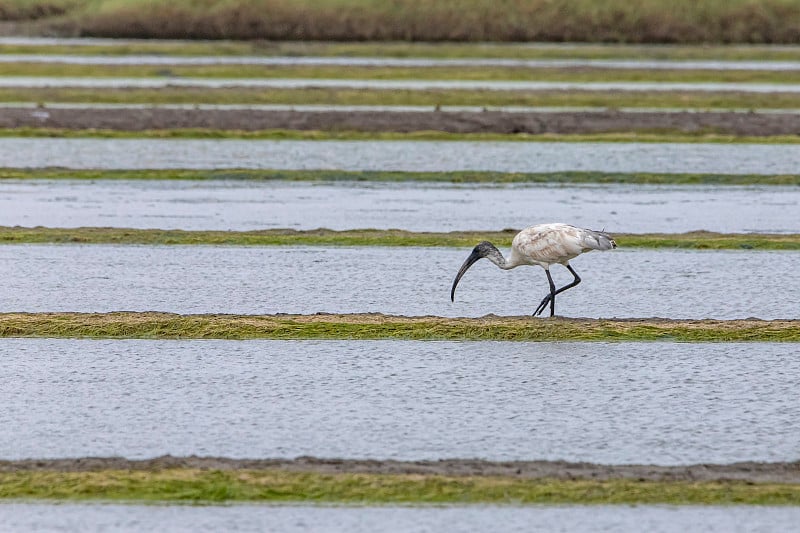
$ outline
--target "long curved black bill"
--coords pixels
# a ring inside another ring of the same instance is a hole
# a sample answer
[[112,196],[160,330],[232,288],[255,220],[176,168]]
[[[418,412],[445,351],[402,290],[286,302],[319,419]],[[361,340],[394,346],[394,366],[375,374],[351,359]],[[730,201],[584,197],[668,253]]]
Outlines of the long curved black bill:
[[476,249],[475,249],[465,261],[459,270],[455,279],[452,286],[451,293],[451,301],[454,302],[454,298],[455,290],[460,280],[464,274],[473,264],[484,256]]

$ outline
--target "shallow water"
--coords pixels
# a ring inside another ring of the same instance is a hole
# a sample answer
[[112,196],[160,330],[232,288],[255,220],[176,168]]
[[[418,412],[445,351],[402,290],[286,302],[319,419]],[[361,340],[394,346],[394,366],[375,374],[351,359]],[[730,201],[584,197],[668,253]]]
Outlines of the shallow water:
[[311,87],[388,90],[477,90],[500,91],[548,91],[569,90],[592,91],[677,91],[773,93],[800,93],[800,84],[784,83],[695,82],[559,82],[525,81],[440,80],[333,79],[255,78],[192,78],[170,77],[161,78],[85,77],[45,77],[7,76],[0,79],[0,87],[7,88],[15,87],[32,88],[67,87],[94,88],[144,88],[189,87],[218,88],[237,87],[299,89]]
[[[258,247],[59,245],[0,246],[0,311],[57,311],[104,312],[127,310],[187,313],[342,313],[381,312],[389,314],[454,316],[521,315],[532,313],[549,288],[544,272],[538,267],[523,267],[503,272],[487,261],[478,262],[462,279],[453,304],[450,300],[450,288],[456,273],[471,249],[351,247]],[[800,272],[797,252],[699,251],[616,250],[612,252],[594,252],[571,261],[584,283],[558,296],[556,310],[558,315],[578,317],[759,318],[799,318],[797,303],[800,299]],[[567,270],[555,265],[551,272],[559,287],[573,280]]]
[[744,70],[767,71],[791,71],[800,70],[800,61],[690,60],[572,59],[518,59],[496,58],[428,58],[358,57],[270,56],[192,56],[140,55],[136,54],[115,56],[100,55],[16,54],[0,54],[0,63],[47,63],[109,65],[269,65],[277,66],[312,65],[390,67],[471,67],[487,66],[529,68],[567,68],[582,67],[612,69],[698,70]]
[[0,382],[15,384],[0,390],[0,447],[3,459],[92,456],[152,457],[163,454],[244,457],[293,457],[304,455],[326,457],[414,459],[462,458],[571,460],[604,463],[678,464],[753,461],[794,461],[800,456],[800,396],[795,394],[800,363],[794,344],[555,343],[363,341],[166,341],[45,339],[0,339]]
[[4,138],[0,142],[0,166],[41,168],[55,166],[80,169],[139,169],[160,168],[223,169],[231,168],[438,171],[481,170],[507,172],[545,172],[572,171],[755,174],[795,174],[800,166],[800,145],[717,144],[687,143],[576,143],[433,141],[272,141],[262,140],[106,139]]
[[792,507],[736,506],[713,507],[637,506],[542,506],[520,507],[509,506],[375,507],[274,506],[252,505],[217,506],[181,506],[13,503],[0,505],[0,518],[9,533],[36,531],[61,532],[134,531],[194,532],[201,531],[316,532],[333,533],[410,532],[414,533],[491,531],[506,532],[556,532],[637,531],[682,533],[689,531],[723,532],[790,531],[800,520],[800,509]]
[[604,185],[472,185],[421,183],[340,183],[218,180],[212,181],[176,181],[0,180],[0,225],[64,227],[94,226],[200,230],[251,230],[271,228],[315,229],[321,227],[333,229],[398,228],[415,231],[495,230],[526,227],[536,221],[566,220],[578,226],[602,228],[612,232],[682,232],[700,229],[723,232],[756,232],[787,233],[800,232],[800,187],[752,186],[735,187]]

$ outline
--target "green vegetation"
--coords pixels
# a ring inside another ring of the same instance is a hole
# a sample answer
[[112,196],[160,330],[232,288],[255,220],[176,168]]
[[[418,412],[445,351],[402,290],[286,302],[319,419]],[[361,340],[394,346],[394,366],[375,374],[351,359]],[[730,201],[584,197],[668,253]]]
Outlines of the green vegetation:
[[103,314],[71,313],[0,313],[0,337],[187,339],[331,339],[354,340],[393,339],[405,340],[514,341],[605,341],[737,342],[744,341],[767,342],[800,342],[800,320],[726,320],[612,319],[588,319],[513,317],[453,318],[429,317],[406,317],[377,314],[355,315],[318,314],[312,315],[185,315],[149,312],[116,312]]
[[0,54],[108,55],[112,56],[131,55],[223,56],[252,55],[262,56],[389,57],[547,59],[609,59],[720,60],[800,60],[800,48],[763,45],[677,45],[559,44],[555,46],[545,44],[484,42],[486,43],[369,42],[261,41],[185,41],[141,40],[92,45],[70,44],[0,44]]
[[383,67],[311,65],[284,66],[238,65],[88,65],[58,63],[0,63],[0,76],[96,77],[155,78],[173,77],[218,78],[230,79],[245,78],[352,79],[406,80],[555,81],[578,83],[616,81],[625,82],[675,82],[800,83],[800,71],[659,69],[621,69],[582,67],[536,68],[484,66],[474,67],[455,66],[451,67]]
[[[395,229],[384,230],[362,229],[337,231],[326,229],[303,230],[275,229],[244,231],[173,230],[88,227],[79,228],[11,227],[0,226],[0,244],[45,243],[169,245],[300,246],[412,246],[435,247],[471,247],[483,240],[490,240],[498,246],[510,246],[512,238],[519,230],[511,229],[500,231],[456,231],[447,233],[425,232],[413,232]],[[703,231],[697,231],[680,234],[613,234],[620,248],[670,248],[712,250],[800,250],[800,234],[725,234]]]
[[322,130],[288,130],[284,129],[244,131],[193,128],[185,129],[129,130],[38,128],[0,128],[0,137],[100,138],[204,139],[310,140],[387,141],[395,140],[408,141],[506,141],[523,142],[527,141],[544,142],[635,142],[658,143],[672,142],[689,143],[739,143],[762,144],[800,144],[800,135],[740,136],[699,131],[689,133],[677,131],[603,133],[575,134],[481,133],[453,133],[438,131],[384,132]]
[[634,248],[668,248],[691,249],[712,249],[716,250],[731,249],[786,250],[800,250],[800,235],[784,234],[725,234],[703,231],[695,231],[681,234],[620,234],[616,240],[622,246]]
[[498,477],[457,477],[433,475],[375,474],[327,474],[266,470],[219,470],[167,469],[154,471],[107,470],[91,472],[28,472],[0,473],[0,498],[27,499],[216,503],[229,502],[302,502],[368,504],[675,504],[702,504],[800,505],[800,484],[758,484],[736,481],[714,482],[664,482],[625,480],[596,481],[588,480],[526,479]]
[[0,168],[0,180],[62,179],[81,180],[232,180],[338,182],[420,182],[493,184],[516,183],[567,184],[602,184],[607,183],[630,184],[709,185],[730,186],[753,185],[800,185],[800,175],[719,174],[619,173],[584,171],[542,173],[511,173],[484,171],[426,172],[378,171],[217,169],[211,170],[177,169],[117,170],[78,170],[62,168]]
[[493,107],[498,106],[636,108],[749,109],[800,109],[800,94],[792,93],[657,91],[590,91],[586,90],[554,91],[428,90],[401,90],[318,88],[289,89],[229,88],[214,89],[195,87],[168,87],[154,89],[150,88],[101,89],[89,88],[0,88],[0,102],[155,104],[203,104],[370,105],[473,106]]
[[667,3],[657,0],[630,2],[623,0],[440,0],[401,0],[394,2],[369,0],[1,0],[0,10],[4,19],[33,20],[32,29],[66,34],[114,37],[236,39],[383,41],[562,41],[653,43],[729,43],[733,42],[798,43],[796,20],[800,17],[800,6],[795,0],[677,0]]

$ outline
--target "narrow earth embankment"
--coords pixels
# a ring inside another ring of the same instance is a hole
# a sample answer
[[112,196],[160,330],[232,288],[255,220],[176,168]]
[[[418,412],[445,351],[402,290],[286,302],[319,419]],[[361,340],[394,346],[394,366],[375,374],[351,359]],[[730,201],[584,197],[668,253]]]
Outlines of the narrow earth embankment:
[[489,111],[479,112],[434,111],[426,112],[360,111],[296,111],[249,109],[187,109],[151,108],[103,109],[99,108],[71,109],[41,107],[37,108],[5,108],[0,116],[0,128],[52,128],[56,129],[134,131],[178,129],[200,129],[254,131],[279,129],[309,131],[397,132],[436,131],[451,133],[549,134],[646,133],[712,133],[742,136],[800,135],[800,121],[797,114],[785,113],[699,112],[651,112],[599,111],[518,112]]
[[279,470],[325,474],[383,474],[435,476],[490,476],[535,479],[591,480],[602,481],[621,479],[645,481],[744,481],[756,483],[800,483],[800,462],[744,462],[728,464],[700,464],[673,466],[645,465],[614,465],[561,461],[491,461],[479,459],[452,459],[409,461],[372,459],[351,459],[304,457],[292,459],[237,459],[225,457],[201,457],[195,456],[179,457],[167,455],[149,459],[135,460],[118,457],[92,457],[53,459],[30,459],[11,461],[0,461],[0,473],[48,471],[55,472],[92,472],[108,470],[154,471],[171,469],[228,470]]
[[411,317],[387,315],[379,313],[354,314],[274,315],[230,315],[216,314],[186,315],[152,312],[115,312],[107,313],[0,313],[0,337],[188,339],[327,339],[360,340],[378,339],[431,340],[578,341],[659,341],[686,342],[732,342],[751,341],[800,342],[800,320],[766,320],[753,319],[731,320],[700,320],[652,318],[601,319],[581,318],[535,318],[528,316],[504,317],[489,315],[479,318]]

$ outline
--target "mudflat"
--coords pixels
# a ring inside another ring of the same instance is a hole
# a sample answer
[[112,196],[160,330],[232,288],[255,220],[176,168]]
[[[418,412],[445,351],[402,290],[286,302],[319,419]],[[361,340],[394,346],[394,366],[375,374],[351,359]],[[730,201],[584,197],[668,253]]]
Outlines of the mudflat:
[[222,457],[174,456],[166,455],[150,459],[134,460],[117,457],[92,457],[57,459],[31,459],[11,461],[0,461],[0,473],[41,471],[60,472],[87,472],[109,470],[155,471],[168,469],[231,470],[278,470],[324,474],[348,473],[355,474],[403,474],[429,476],[485,476],[530,479],[589,480],[684,481],[737,481],[757,483],[800,483],[800,462],[743,462],[728,464],[701,464],[674,466],[642,465],[608,465],[578,462],[554,461],[511,461],[497,462],[478,459],[447,459],[431,461],[407,461],[368,459],[330,459],[311,457],[300,457],[293,459],[237,459]]
[[748,136],[794,135],[800,133],[797,114],[788,113],[711,112],[693,111],[662,112],[656,111],[633,112],[616,110],[594,111],[512,112],[489,110],[481,112],[461,111],[416,111],[326,110],[322,111],[245,109],[184,109],[154,107],[139,108],[7,108],[0,115],[0,128],[49,128],[79,130],[96,129],[100,130],[133,131],[172,129],[199,129],[256,131],[278,129],[309,131],[407,132],[438,131],[450,133],[550,134],[580,134],[634,132],[649,133],[709,133]]

